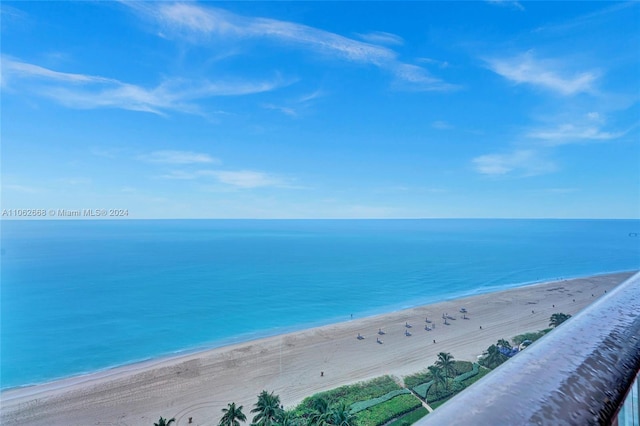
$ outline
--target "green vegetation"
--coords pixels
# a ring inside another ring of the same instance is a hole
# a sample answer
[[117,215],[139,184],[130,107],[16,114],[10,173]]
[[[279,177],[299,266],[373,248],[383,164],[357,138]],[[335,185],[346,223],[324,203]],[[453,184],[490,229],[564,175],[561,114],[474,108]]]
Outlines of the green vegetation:
[[491,345],[487,350],[487,354],[480,360],[480,364],[488,368],[493,369],[497,367],[509,359],[508,357],[501,353],[496,345]]
[[454,358],[450,353],[441,352],[438,354],[438,358],[435,364],[444,374],[446,378],[451,378],[455,377],[456,373]]
[[476,364],[472,364],[472,369],[466,372],[455,377],[453,380],[457,382],[463,382],[469,378],[470,378],[478,374],[480,365]]
[[428,410],[424,407],[420,407],[400,417],[394,421],[387,426],[409,426],[416,422],[420,419],[428,414]]
[[417,386],[421,385],[432,380],[433,379],[429,371],[425,369],[422,371],[409,376],[404,377],[404,383],[407,388],[413,388]]
[[482,378],[491,372],[491,370],[485,367],[479,366],[477,374],[470,377],[464,380],[462,380],[462,382],[465,387],[465,388],[480,380]]
[[549,326],[554,328],[558,326],[571,317],[571,315],[562,313],[555,313],[551,315],[550,319]]
[[403,394],[410,394],[410,391],[407,389],[400,389],[388,393],[380,397],[374,398],[368,400],[362,401],[357,402],[351,405],[351,412],[357,413],[373,406],[387,401],[392,399],[397,396]]
[[465,386],[461,383],[456,381],[451,380],[447,380],[447,386],[443,387],[439,386],[432,386],[429,390],[427,394],[426,401],[430,404],[435,401],[442,399],[459,392],[464,389]]
[[496,346],[499,348],[508,349],[506,350],[511,350],[512,348],[511,344],[506,340],[504,339],[499,339]]
[[[368,381],[340,387],[313,395],[305,399],[294,409],[286,411],[282,408],[279,396],[264,390],[259,394],[255,407],[251,412],[255,414],[250,426],[408,426],[428,414],[421,401],[409,389],[400,387],[390,376],[384,376]],[[425,370],[404,378],[404,384],[435,409],[461,391],[479,380],[508,358],[499,352],[498,348],[511,349],[509,341],[501,338],[496,344],[489,347],[486,356],[478,364],[465,361],[457,361],[449,352],[440,352],[435,362]],[[238,426],[247,419],[242,411],[243,407],[230,403],[222,410],[223,414],[218,426]],[[547,329],[534,333],[527,333],[514,337],[513,341],[516,346],[526,340],[535,341],[552,329]],[[170,426],[176,419],[167,420],[161,417],[156,426]],[[563,319],[557,316],[558,320],[566,320],[569,316]]]
[[454,366],[456,371],[456,375],[458,375],[466,373],[470,371],[474,368],[474,363],[467,361],[462,361],[456,360]]
[[356,402],[363,401],[375,398],[380,397],[390,392],[402,389],[390,376],[384,376],[365,382],[358,383],[351,385],[343,386],[332,390],[316,394],[303,400],[298,409],[312,409],[314,405],[314,401],[319,398],[326,400],[329,405],[340,402],[350,405]]
[[424,399],[426,398],[428,391],[433,384],[435,380],[431,380],[431,381],[424,383],[413,388],[413,391],[419,396]]
[[252,413],[257,413],[252,420],[252,424],[256,426],[273,426],[282,417],[283,411],[280,406],[280,399],[278,395],[274,395],[274,392],[268,393],[265,389],[258,395],[258,399],[254,409],[251,410]]
[[414,410],[421,406],[421,402],[411,394],[403,394],[383,403],[377,405],[362,411],[356,415],[358,425],[377,426],[387,423],[390,420],[396,417]]
[[446,377],[440,368],[436,364],[428,367],[430,373],[433,378],[433,385],[429,389],[429,391],[434,390],[432,391],[437,392],[438,388],[445,387],[446,385]]
[[154,426],[168,426],[173,423],[175,422],[175,418],[169,419],[170,420],[165,419],[162,417],[160,417],[159,421],[156,423],[154,423]]
[[551,330],[552,329],[547,329],[536,332],[530,332],[522,334],[516,336],[512,339],[515,345],[519,345],[526,340],[535,341],[539,339]]
[[227,408],[223,408],[222,411],[224,413],[223,416],[219,422],[219,426],[240,426],[240,422],[246,422],[246,415],[242,412],[243,406],[236,406],[235,403],[229,403]]

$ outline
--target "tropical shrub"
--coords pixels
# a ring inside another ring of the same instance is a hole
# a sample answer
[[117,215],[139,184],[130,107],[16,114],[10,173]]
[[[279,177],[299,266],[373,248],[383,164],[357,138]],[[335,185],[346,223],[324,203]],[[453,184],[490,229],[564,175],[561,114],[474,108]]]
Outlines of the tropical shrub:
[[448,389],[445,387],[441,387],[437,388],[433,386],[429,388],[427,395],[427,399],[430,403],[447,397],[463,390],[465,387],[461,382],[450,380]]
[[537,340],[546,334],[551,329],[546,329],[536,332],[530,332],[522,334],[516,336],[512,339],[515,345],[520,345],[523,341],[528,340],[535,341]]
[[404,377],[404,382],[405,386],[409,388],[413,388],[419,385],[423,384],[432,380],[433,378],[430,373],[427,369],[423,370],[423,371]]
[[387,401],[390,400],[399,395],[406,394],[410,394],[410,391],[407,389],[400,389],[388,393],[382,396],[363,401],[356,402],[351,405],[351,413],[357,413],[366,409]]
[[403,394],[383,403],[374,406],[362,411],[357,414],[357,421],[358,425],[367,426],[380,426],[401,415],[412,411],[421,406],[421,402],[411,394]]
[[410,412],[403,415],[392,422],[387,426],[409,426],[413,424],[428,414],[427,408],[422,407],[418,407],[418,408]]
[[473,368],[473,363],[468,361],[462,361],[456,360],[454,363],[454,367],[456,371],[457,375],[463,374],[468,372],[472,370]]
[[471,370],[454,378],[454,381],[458,382],[462,382],[467,379],[476,375],[479,371],[479,365],[475,363],[474,363]]
[[313,410],[316,399],[324,399],[330,405],[340,402],[348,405],[382,396],[390,392],[402,389],[390,376],[384,376],[368,381],[344,386],[334,389],[316,394],[303,400],[296,410],[297,412]]
[[570,314],[559,313],[555,313],[551,315],[550,319],[549,326],[554,328],[558,326],[570,318],[572,318]]

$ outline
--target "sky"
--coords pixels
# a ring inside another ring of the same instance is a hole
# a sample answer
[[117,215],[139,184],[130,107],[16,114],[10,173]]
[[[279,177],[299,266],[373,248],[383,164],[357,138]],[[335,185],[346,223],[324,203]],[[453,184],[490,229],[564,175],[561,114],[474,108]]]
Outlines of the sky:
[[1,2],[1,165],[3,218],[11,218],[12,210],[120,209],[131,219],[167,218],[640,218],[640,2],[523,2],[494,0],[469,2],[13,2]]

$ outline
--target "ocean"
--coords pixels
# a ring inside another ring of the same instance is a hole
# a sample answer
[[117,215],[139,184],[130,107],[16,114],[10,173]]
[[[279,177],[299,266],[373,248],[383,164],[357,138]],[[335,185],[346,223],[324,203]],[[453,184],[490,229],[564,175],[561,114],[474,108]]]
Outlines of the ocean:
[[122,220],[3,221],[1,241],[0,328],[0,387],[4,389],[34,384],[183,352],[224,345],[280,333],[392,311],[437,301],[556,279],[640,269],[640,220],[456,220],[435,219],[431,220]]

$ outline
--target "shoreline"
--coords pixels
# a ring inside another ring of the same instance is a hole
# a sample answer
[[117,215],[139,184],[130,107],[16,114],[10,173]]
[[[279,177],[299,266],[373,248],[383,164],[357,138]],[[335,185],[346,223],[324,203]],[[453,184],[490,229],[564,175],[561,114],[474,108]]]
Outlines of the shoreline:
[[[367,317],[269,336],[218,347],[147,360],[42,384],[8,389],[1,391],[2,424],[49,424],[53,421],[71,425],[94,424],[98,419],[117,420],[120,425],[152,424],[161,416],[174,417],[181,426],[187,413],[201,424],[216,424],[222,407],[233,401],[248,408],[255,402],[255,397],[263,388],[280,394],[284,406],[291,406],[316,392],[387,374],[402,376],[421,370],[432,364],[438,351],[451,352],[456,359],[472,360],[500,337],[510,339],[517,334],[546,328],[551,313],[558,312],[573,314],[636,272],[619,272],[587,277],[530,284],[494,292],[477,294]],[[441,323],[440,312],[459,317],[448,326]],[[425,315],[432,318],[437,328],[429,332],[423,329]],[[469,320],[463,320],[456,307],[467,306]],[[376,344],[377,328],[384,328],[383,345]],[[412,323],[411,337],[403,336],[405,321]],[[359,333],[366,337],[362,342],[354,338]]]
[[227,348],[260,340],[343,323],[348,323],[355,320],[365,320],[388,314],[451,301],[516,289],[523,289],[541,284],[608,275],[623,274],[632,274],[639,271],[620,270],[622,271],[610,271],[589,275],[556,277],[548,279],[520,282],[506,285],[491,285],[484,287],[479,292],[477,289],[454,294],[443,299],[433,300],[425,298],[414,304],[403,303],[365,311],[356,318],[344,320],[344,315],[334,317],[326,320],[316,321],[300,326],[283,327],[279,330],[273,329],[260,332],[250,332],[236,337],[226,338],[216,342],[207,343],[194,347],[156,355],[152,355],[144,359],[130,361],[89,371],[48,379],[44,381],[0,388],[0,401],[4,393],[11,393],[36,388],[57,388],[64,387],[66,382],[80,383],[91,380],[95,377],[105,378],[118,374],[119,370],[128,371],[134,371],[168,361],[221,348]]

